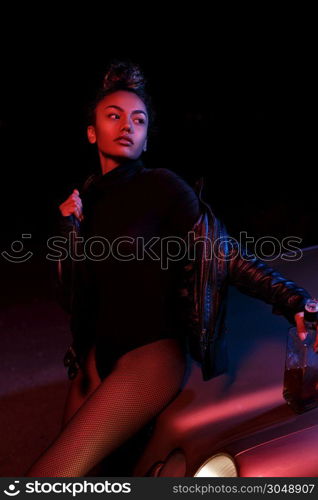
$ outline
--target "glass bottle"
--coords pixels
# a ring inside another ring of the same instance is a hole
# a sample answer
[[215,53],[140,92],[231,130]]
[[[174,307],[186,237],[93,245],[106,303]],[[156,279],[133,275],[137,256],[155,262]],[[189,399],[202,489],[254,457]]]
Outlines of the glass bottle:
[[304,319],[307,335],[303,341],[299,336],[296,327],[290,328],[288,332],[285,367],[283,396],[292,409],[297,413],[302,413],[318,406],[318,343],[316,340],[317,335],[318,303],[317,299],[309,299],[305,306]]

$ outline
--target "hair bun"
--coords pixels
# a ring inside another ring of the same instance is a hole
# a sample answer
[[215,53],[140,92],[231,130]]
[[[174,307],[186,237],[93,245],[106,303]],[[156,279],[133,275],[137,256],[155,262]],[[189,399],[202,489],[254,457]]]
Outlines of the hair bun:
[[102,86],[103,90],[108,90],[124,88],[130,88],[136,90],[140,90],[144,89],[146,82],[144,75],[139,65],[130,61],[112,61],[104,77]]
[[98,89],[94,99],[92,99],[87,108],[87,124],[90,125],[95,124],[96,120],[96,108],[99,102],[107,96],[118,90],[127,90],[136,94],[144,103],[147,109],[148,115],[148,130],[155,134],[155,128],[153,125],[155,121],[156,115],[152,102],[152,99],[148,91],[148,81],[145,77],[143,71],[139,65],[139,64],[127,59],[121,60],[116,58],[111,60],[108,64],[104,78],[103,78],[101,87]]

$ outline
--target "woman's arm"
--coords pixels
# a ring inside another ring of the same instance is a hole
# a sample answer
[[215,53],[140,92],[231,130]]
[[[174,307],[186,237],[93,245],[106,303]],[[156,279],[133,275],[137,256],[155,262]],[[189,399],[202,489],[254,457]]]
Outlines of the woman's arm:
[[89,348],[92,346],[93,340],[90,334],[91,327],[94,317],[95,297],[93,293],[92,277],[86,260],[78,260],[77,256],[83,254],[83,246],[78,237],[81,233],[84,216],[82,202],[78,190],[74,190],[72,194],[67,198],[65,202],[59,205],[57,213],[57,233],[65,239],[65,243],[66,257],[61,258],[56,262],[55,275],[55,284],[56,298],[61,306],[70,316],[70,328],[72,333],[73,339],[71,348],[75,351],[76,356],[76,360],[81,367],[85,361]]
[[57,232],[59,236],[64,238],[65,244],[63,242],[63,247],[67,253],[65,257],[59,259],[55,264],[55,283],[56,299],[65,312],[70,314],[71,312],[72,293],[74,272],[74,262],[69,254],[69,243],[72,238],[78,234],[79,228],[79,223],[74,215],[63,216],[58,211],[56,224],[57,228]]
[[284,315],[290,323],[295,324],[295,314],[304,310],[304,306],[306,302],[311,296],[308,291],[298,285],[294,281],[289,280],[276,270],[254,256],[248,256],[239,246],[234,244],[230,252],[229,265],[229,283],[236,286],[242,292],[253,297],[261,299],[265,302],[273,305],[272,313],[280,315]]

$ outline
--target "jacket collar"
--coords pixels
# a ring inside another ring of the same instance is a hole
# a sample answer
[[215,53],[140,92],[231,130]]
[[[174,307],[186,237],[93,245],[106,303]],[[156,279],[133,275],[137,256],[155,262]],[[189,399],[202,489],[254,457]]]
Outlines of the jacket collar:
[[112,186],[119,183],[126,181],[131,178],[137,173],[144,168],[144,164],[140,157],[139,159],[129,159],[125,160],[112,170],[104,174],[99,174],[96,179],[96,184],[101,187]]

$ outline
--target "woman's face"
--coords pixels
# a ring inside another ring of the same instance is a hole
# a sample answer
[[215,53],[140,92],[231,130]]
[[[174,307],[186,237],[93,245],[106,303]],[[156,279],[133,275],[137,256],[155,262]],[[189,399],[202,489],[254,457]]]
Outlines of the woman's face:
[[[97,105],[95,111],[96,120],[94,125],[88,126],[87,131],[88,139],[90,143],[96,143],[99,151],[103,156],[113,156],[133,159],[137,159],[146,148],[148,124],[148,115],[146,107],[143,102],[135,93],[123,90],[119,90],[101,99]],[[121,136],[127,136],[131,142],[117,140]]]

